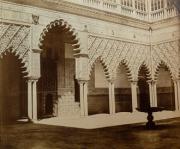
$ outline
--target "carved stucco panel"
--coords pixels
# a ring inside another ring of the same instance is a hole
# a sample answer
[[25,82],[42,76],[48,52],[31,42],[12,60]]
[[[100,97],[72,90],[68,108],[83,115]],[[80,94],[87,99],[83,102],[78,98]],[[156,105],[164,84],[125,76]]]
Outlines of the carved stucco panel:
[[0,23],[0,54],[1,56],[7,52],[5,51],[9,51],[13,53],[19,57],[19,59],[21,59],[23,64],[26,69],[25,71],[28,75],[29,73],[29,57],[28,52],[30,49],[30,28],[29,26],[21,25],[6,23]]
[[148,71],[149,79],[155,80],[156,71],[157,67],[161,61],[164,61],[165,63],[170,69],[172,76],[172,78],[177,78],[179,70],[177,69],[179,68],[178,55],[179,41],[175,42],[176,41],[153,45],[153,46],[130,42],[119,40],[104,38],[96,36],[89,36],[88,41],[89,67],[88,65],[89,72],[89,74],[94,64],[99,57],[102,59],[103,63],[105,69],[104,70],[108,75],[107,77],[112,79],[115,77],[118,66],[122,63],[125,64],[128,71],[128,77],[132,79],[133,80],[137,80],[140,67],[144,65]]

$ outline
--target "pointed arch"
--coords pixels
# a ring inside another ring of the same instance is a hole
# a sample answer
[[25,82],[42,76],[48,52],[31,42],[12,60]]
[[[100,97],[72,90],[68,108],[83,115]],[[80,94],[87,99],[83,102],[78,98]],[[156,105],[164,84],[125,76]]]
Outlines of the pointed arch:
[[154,75],[154,79],[157,80],[159,73],[159,71],[162,66],[168,69],[168,70],[170,74],[171,79],[175,78],[173,76],[173,75],[172,71],[168,65],[167,63],[166,63],[162,60],[161,60],[156,67],[154,73],[155,71]]
[[[24,64],[22,61],[16,53],[9,50],[7,51],[8,50],[1,55],[0,62],[0,98],[1,96],[0,103],[1,101],[0,109],[0,113],[2,113],[1,118],[1,122],[7,122],[9,123],[14,122],[19,119],[23,117],[27,117],[28,108],[28,104],[27,100],[28,96],[27,90],[28,92],[27,85],[27,78],[25,78],[27,75],[26,71],[25,73],[26,67],[25,69]],[[10,111],[8,110],[11,109]]]
[[167,110],[175,110],[175,92],[173,82],[173,78],[174,78],[171,71],[169,66],[164,61],[160,61],[157,66],[155,72],[155,76],[154,78],[157,83],[156,82],[157,90],[157,106],[162,107],[163,107]]
[[148,80],[149,80],[153,79],[151,77],[151,71],[147,64],[144,62],[140,65],[140,66],[138,70],[138,79],[139,77],[140,72],[143,68],[145,70],[145,74],[146,74]]
[[114,80],[113,78],[114,84],[114,88],[115,106],[115,111],[116,113],[121,112],[132,112],[132,102],[131,85],[132,77],[131,70],[129,68],[128,62],[125,60],[121,60],[118,66],[115,71],[117,72],[115,73],[114,74]]
[[78,34],[74,28],[72,28],[72,26],[62,19],[58,19],[60,20],[56,20],[49,23],[43,30],[40,36],[39,41],[39,46],[42,50],[43,48],[43,46],[45,42],[46,38],[51,31],[53,31],[53,29],[57,29],[61,32],[63,32],[64,41],[65,39],[68,43],[72,44],[73,48],[74,55],[79,54],[80,52],[80,43],[78,38]]
[[[128,81],[132,81],[132,73],[128,64],[127,60],[123,59],[124,60],[121,60],[116,70],[116,73],[118,68],[121,64],[122,65],[125,67],[126,73],[128,80]],[[116,77],[116,76],[117,75],[113,76]]]
[[104,73],[107,80],[111,79],[110,78],[110,75],[108,67],[106,64],[104,59],[100,56],[94,61],[94,62],[91,66],[90,68],[89,66],[89,78],[90,78],[92,71],[95,66],[97,62],[100,62],[103,67]]
[[2,31],[0,37],[0,58],[2,58],[9,52],[14,54],[19,59],[20,59],[23,65],[23,69],[24,67],[23,73],[26,73],[26,76],[24,77],[28,77],[30,69],[29,66],[29,55],[31,39],[29,38],[31,37],[30,26],[26,25],[20,25],[6,22],[2,22],[0,25],[0,27]]
[[0,59],[4,59],[3,58],[7,56],[5,55],[11,54],[9,55],[14,55],[18,60],[21,64],[21,73],[22,73],[24,77],[28,77],[28,69],[27,65],[26,60],[24,57],[20,57],[22,56],[20,55],[16,52],[14,50],[14,52],[11,50],[7,50],[1,54]]

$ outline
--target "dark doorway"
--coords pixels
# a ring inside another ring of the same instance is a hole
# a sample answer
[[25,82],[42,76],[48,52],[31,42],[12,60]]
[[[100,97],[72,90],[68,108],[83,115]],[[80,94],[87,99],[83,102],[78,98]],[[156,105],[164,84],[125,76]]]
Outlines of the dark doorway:
[[146,108],[150,107],[150,99],[149,90],[149,86],[147,82],[148,78],[147,77],[147,72],[145,68],[146,67],[141,67],[139,74],[138,83],[139,91],[139,95],[138,93],[139,97],[139,108],[142,109],[148,109]]
[[[41,54],[41,77],[38,83],[38,118],[46,117],[51,115],[54,116],[60,116],[64,109],[59,107],[62,106],[66,109],[74,104],[74,107],[78,105],[74,102],[80,99],[73,99],[79,97],[78,92],[78,87],[74,79],[75,73],[75,60],[73,50],[74,47],[72,45],[76,43],[75,37],[69,29],[70,26],[63,25],[62,20],[57,20],[51,23],[52,28],[49,28],[48,24],[48,32],[42,34],[41,48],[43,51]],[[70,102],[66,99],[72,99]],[[65,102],[58,102],[62,100]],[[50,95],[47,94],[52,94]]]
[[46,95],[45,104],[45,111],[46,115],[48,115],[52,116],[53,114],[53,95],[52,94],[48,94]]
[[27,118],[27,86],[25,78],[23,76],[26,74],[22,74],[22,66],[23,66],[18,58],[19,57],[17,57],[10,53],[6,53],[0,61],[0,76],[1,80],[0,81],[0,119],[1,123],[9,123],[14,122],[19,119],[23,118]]
[[[55,60],[50,57],[46,57],[41,56],[41,77],[38,82],[38,118],[51,117],[53,114],[53,109],[54,105],[53,98],[54,100],[56,99],[57,101],[57,65]],[[50,56],[50,54],[48,55]],[[42,106],[43,105],[45,106]]]

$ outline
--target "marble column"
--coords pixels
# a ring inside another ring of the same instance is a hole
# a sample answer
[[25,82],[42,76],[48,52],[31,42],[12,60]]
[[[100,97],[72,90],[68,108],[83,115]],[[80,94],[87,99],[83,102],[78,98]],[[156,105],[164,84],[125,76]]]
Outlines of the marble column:
[[114,87],[114,83],[111,81],[109,81],[109,113],[111,114],[115,114],[115,98]]
[[152,81],[152,101],[153,101],[152,105],[153,107],[157,107],[157,86],[156,81]]
[[84,107],[84,101],[83,97],[84,99],[83,94],[83,82],[80,82],[79,80],[80,92],[80,115],[83,116],[85,115],[85,113],[84,110],[85,112]]
[[32,116],[33,118],[32,114],[32,110],[33,112],[32,107],[32,80],[29,80],[27,81],[28,85],[28,116],[29,120],[32,120]]
[[175,109],[176,111],[179,110],[179,106],[178,93],[179,92],[178,89],[178,81],[174,80],[173,83],[174,83],[174,87],[175,101]]
[[150,105],[152,108],[154,103],[153,102],[153,97],[152,86],[152,82],[150,81],[148,81],[149,89],[150,101]]
[[80,112],[81,116],[88,116],[88,99],[87,98],[88,90],[87,85],[88,87],[88,83],[89,82],[80,80],[79,82],[80,88]]
[[180,80],[177,80],[177,92],[178,104],[179,109],[178,109],[180,112]]
[[36,87],[37,80],[30,79],[27,81],[28,85],[28,116],[29,120],[34,122],[37,121],[37,85]]
[[132,81],[131,83],[131,87],[132,101],[132,112],[136,112],[137,111],[136,108],[138,108],[137,94],[137,81]]
[[32,96],[33,99],[33,103],[32,101],[33,105],[32,107],[33,113],[32,120],[35,121],[37,121],[37,80],[33,80],[32,87],[33,92],[32,90],[33,94],[33,98]]
[[88,116],[88,100],[87,96],[88,92],[88,83],[86,80],[84,83],[84,96],[83,94],[84,102],[84,106],[85,116]]
[[112,102],[112,110],[113,108],[112,113],[115,114],[116,112],[116,108],[115,95],[114,90],[115,92],[114,85],[114,81],[111,85],[111,94],[112,98],[111,96]]

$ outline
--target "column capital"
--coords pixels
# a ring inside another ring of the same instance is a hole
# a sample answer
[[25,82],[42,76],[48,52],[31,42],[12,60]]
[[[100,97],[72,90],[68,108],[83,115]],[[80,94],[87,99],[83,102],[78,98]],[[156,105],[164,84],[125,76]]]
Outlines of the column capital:
[[174,83],[179,82],[180,82],[180,79],[178,77],[177,79],[173,79],[173,81]]
[[156,84],[157,82],[157,80],[151,80],[152,84]]
[[89,83],[87,82],[90,80],[81,80],[79,79],[77,80],[79,84]]
[[137,85],[138,81],[139,80],[131,80],[130,82],[132,83],[130,84]]
[[115,80],[113,79],[108,79],[108,81],[109,83],[114,84]]
[[157,82],[157,80],[147,80],[147,83],[150,84],[156,84]]
[[39,48],[35,48],[37,49],[32,49],[32,52],[37,53],[41,53],[43,50]]
[[33,76],[29,77],[28,76],[28,81],[32,81],[32,82],[36,81],[36,83],[39,79],[39,77]]

